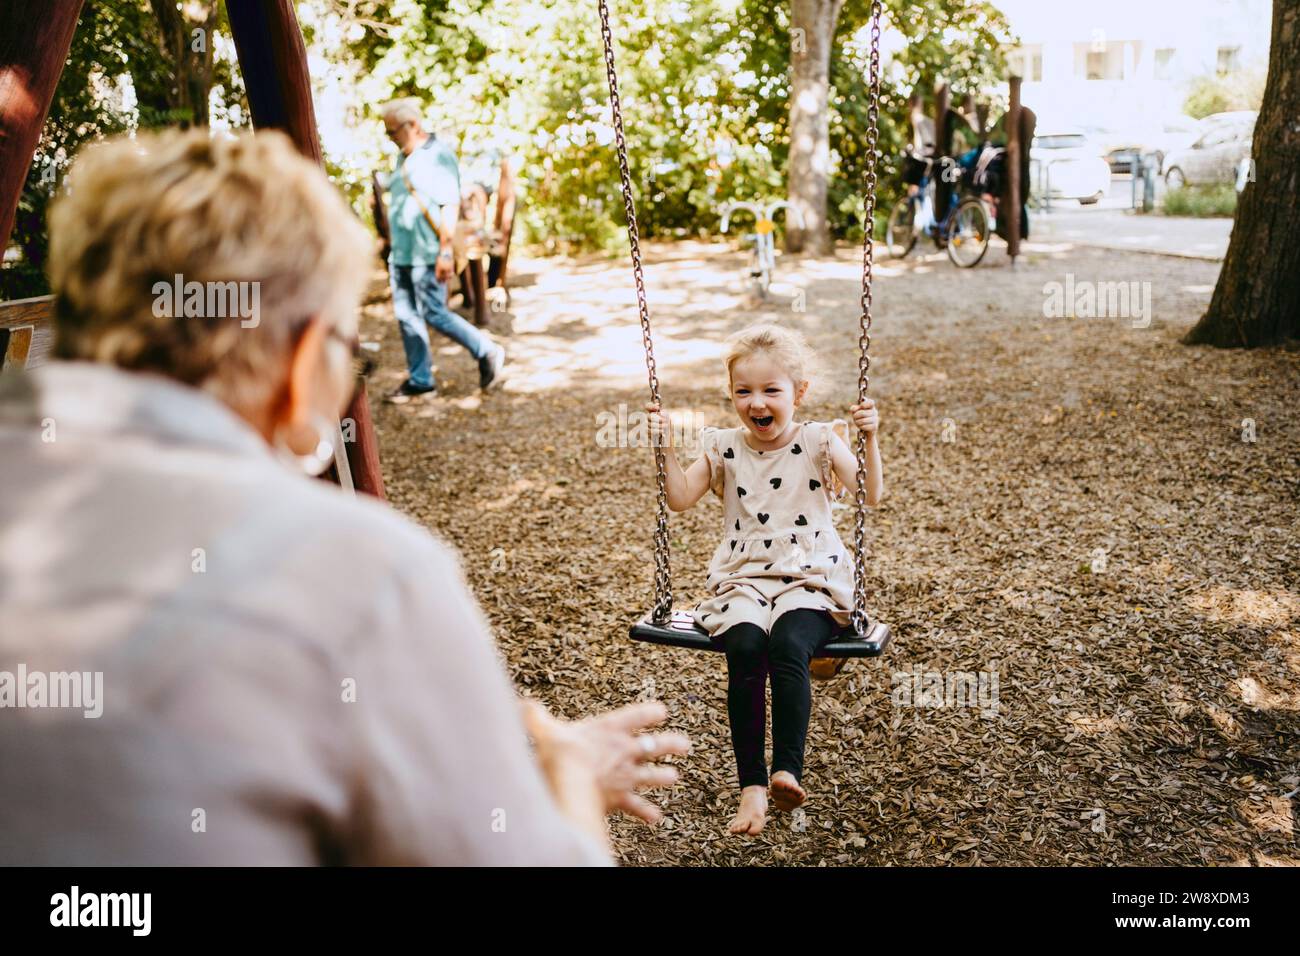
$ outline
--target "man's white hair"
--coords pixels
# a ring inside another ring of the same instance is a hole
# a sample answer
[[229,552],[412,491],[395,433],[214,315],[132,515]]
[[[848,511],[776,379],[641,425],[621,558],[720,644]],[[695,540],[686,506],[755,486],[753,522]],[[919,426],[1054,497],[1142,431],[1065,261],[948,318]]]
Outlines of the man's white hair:
[[381,115],[386,124],[392,122],[403,124],[410,121],[423,122],[422,103],[416,98],[409,97],[391,101],[381,106]]

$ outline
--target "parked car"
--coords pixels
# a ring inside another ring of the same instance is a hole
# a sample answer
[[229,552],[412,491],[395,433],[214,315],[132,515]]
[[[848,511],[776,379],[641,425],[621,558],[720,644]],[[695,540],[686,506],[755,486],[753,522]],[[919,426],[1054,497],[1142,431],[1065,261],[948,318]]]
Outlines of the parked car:
[[1030,153],[1031,175],[1034,191],[1044,193],[1049,189],[1052,198],[1075,199],[1085,205],[1095,203],[1105,195],[1110,186],[1111,171],[1099,147],[1080,129],[1058,129],[1036,135],[1032,141]]
[[1183,114],[1122,131],[1107,131],[1105,136],[1093,134],[1092,138],[1101,144],[1113,174],[1132,173],[1132,152],[1145,156],[1154,154],[1157,168],[1161,168],[1165,156],[1173,151],[1187,147],[1198,138],[1203,129],[1202,124]]
[[1234,183],[1241,160],[1250,156],[1256,113],[1240,114],[1218,114],[1222,119],[1208,116],[1204,124],[1204,131],[1197,140],[1185,149],[1175,150],[1166,156],[1161,171],[1167,186],[1172,189],[1191,184]]
[[1231,111],[1216,113],[1205,117],[1201,122],[1204,127],[1227,123],[1249,123],[1253,125],[1258,115],[1257,111],[1246,110],[1248,111]]

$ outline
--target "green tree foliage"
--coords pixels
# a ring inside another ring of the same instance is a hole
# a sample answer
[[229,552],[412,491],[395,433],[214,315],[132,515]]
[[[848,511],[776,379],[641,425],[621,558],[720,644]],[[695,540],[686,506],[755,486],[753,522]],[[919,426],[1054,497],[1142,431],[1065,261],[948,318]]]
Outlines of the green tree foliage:
[[[218,16],[215,2],[187,5],[203,19],[190,22],[175,2],[175,19],[169,20],[171,35],[165,32],[156,10],[164,0],[85,0],[70,51],[20,199],[11,244],[17,247],[22,257],[0,271],[0,300],[43,295],[49,290],[44,271],[48,242],[46,223],[48,207],[77,151],[87,143],[130,130],[182,125],[208,119],[206,106],[214,88],[223,118],[241,124],[242,85],[232,71],[232,55],[213,57],[207,69],[201,69],[192,28],[204,28],[203,44],[210,53],[221,43],[221,30],[229,37],[224,15]],[[205,104],[201,117],[183,104],[196,100]]]
[[[361,213],[372,172],[393,163],[376,107],[395,96],[422,98],[436,130],[452,139],[464,158],[493,145],[521,160],[523,238],[553,248],[623,248],[623,210],[595,0],[299,0],[297,7],[309,53],[328,172]],[[731,199],[783,198],[788,147],[790,58],[789,0],[613,0],[611,12],[634,188],[643,235],[692,236],[717,232],[720,206]],[[0,294],[10,298],[44,291],[45,210],[55,185],[80,145],[119,131],[202,120],[194,105],[212,94],[213,122],[248,123],[224,17],[213,0],[185,5],[172,0],[88,0],[24,195],[14,241],[25,253],[17,268],[4,269]],[[936,78],[947,78],[956,93],[987,88],[1000,79],[1007,24],[989,2],[888,0],[880,133],[881,209],[889,209],[898,154],[907,138],[906,97],[917,85],[929,96]],[[831,217],[835,234],[852,237],[860,226],[867,120],[868,0],[847,0],[837,26],[830,89]],[[193,28],[212,26],[210,64],[184,44]]]
[[1196,119],[1201,119],[1216,113],[1232,111],[1259,110],[1263,97],[1266,76],[1263,70],[1250,70],[1224,76],[1210,75],[1199,77],[1192,82],[1184,107],[1184,113]]
[[[505,142],[524,159],[527,238],[549,244],[620,247],[623,219],[599,27],[592,0],[539,0],[523,6],[476,0],[444,0],[422,7],[399,0],[358,4],[355,15],[387,28],[368,28],[348,51],[365,69],[369,105],[399,95],[419,95],[465,149],[490,138]],[[643,235],[682,236],[716,232],[720,206],[731,199],[782,198],[788,146],[790,43],[788,0],[641,0],[637,4],[613,2],[611,13],[632,176]],[[991,4],[966,0],[892,1],[886,4],[886,28],[895,30],[883,81],[880,144],[885,194],[906,136],[906,97],[918,83],[929,93],[936,78],[945,77],[958,91],[987,89],[1002,78],[1001,48],[1010,38],[1006,21]],[[831,75],[832,217],[837,235],[853,235],[860,222],[867,122],[868,0],[849,0],[839,18]]]

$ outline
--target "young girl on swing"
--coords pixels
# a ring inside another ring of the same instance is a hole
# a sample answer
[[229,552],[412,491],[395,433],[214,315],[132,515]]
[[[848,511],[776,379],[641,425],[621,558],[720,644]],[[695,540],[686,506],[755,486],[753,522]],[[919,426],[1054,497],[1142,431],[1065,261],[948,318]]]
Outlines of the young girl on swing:
[[[801,335],[777,325],[752,325],[731,337],[725,359],[730,397],[741,425],[730,429],[704,428],[700,431],[701,457],[683,471],[671,446],[671,423],[656,404],[646,408],[666,447],[667,507],[678,512],[693,506],[709,490],[724,501],[724,535],[710,563],[707,585],[710,596],[693,611],[697,623],[724,644],[728,669],[728,714],[742,795],[730,831],[737,834],[758,834],[766,821],[769,782],[765,758],[766,682],[771,677],[773,740],[771,800],[778,810],[793,810],[807,799],[801,784],[805,740],[811,712],[810,662],[839,626],[848,623],[853,600],[853,564],[832,523],[831,502],[857,483],[857,460],[846,443],[847,425],[838,419],[831,423],[797,421],[795,415],[810,385],[812,357]],[[878,414],[871,399],[851,408],[854,423],[866,436],[866,504],[876,506],[883,492],[881,460],[877,443]]]

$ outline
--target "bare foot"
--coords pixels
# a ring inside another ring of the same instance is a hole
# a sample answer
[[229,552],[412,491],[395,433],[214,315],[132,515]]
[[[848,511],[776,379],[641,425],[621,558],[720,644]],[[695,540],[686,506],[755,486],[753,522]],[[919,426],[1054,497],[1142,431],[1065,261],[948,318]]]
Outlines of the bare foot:
[[779,771],[771,776],[771,796],[773,805],[778,809],[784,811],[791,811],[803,804],[806,798],[806,793],[792,774],[786,771]]
[[766,788],[762,786],[751,786],[743,788],[739,808],[729,827],[731,834],[758,834],[763,829],[766,820],[767,800]]

